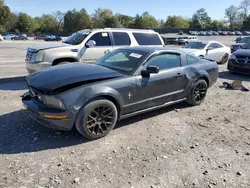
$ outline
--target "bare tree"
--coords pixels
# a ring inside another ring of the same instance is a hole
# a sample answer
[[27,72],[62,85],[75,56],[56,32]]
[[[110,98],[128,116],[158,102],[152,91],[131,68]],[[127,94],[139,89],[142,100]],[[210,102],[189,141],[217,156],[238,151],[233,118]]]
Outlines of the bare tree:
[[225,10],[225,17],[228,18],[229,24],[230,22],[230,27],[233,28],[234,28],[235,23],[238,13],[238,8],[233,5],[230,6],[230,7]]
[[59,31],[62,24],[64,20],[65,13],[60,12],[62,11],[58,11],[53,13],[52,14],[57,23],[57,33]]
[[248,14],[248,12],[250,8],[250,0],[242,0],[240,4],[239,9],[243,10],[243,11],[245,18]]

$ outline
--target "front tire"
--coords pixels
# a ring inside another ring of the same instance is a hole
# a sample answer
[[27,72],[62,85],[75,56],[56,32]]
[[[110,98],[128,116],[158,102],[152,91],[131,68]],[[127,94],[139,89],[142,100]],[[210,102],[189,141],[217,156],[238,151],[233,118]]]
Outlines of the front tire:
[[110,101],[105,99],[100,99],[102,100],[96,100],[89,103],[80,110],[77,116],[75,125],[80,134],[84,136],[86,138],[90,140],[93,140],[101,138],[106,136],[113,129],[116,124],[118,117],[118,112],[116,107],[115,104]]
[[187,98],[187,101],[186,102],[191,105],[196,106],[201,104],[204,100],[206,96],[207,92],[208,86],[207,82],[203,79],[201,79],[195,82],[191,91]]
[[224,64],[228,62],[229,56],[230,55],[226,54],[222,57],[222,60],[218,63],[220,64]]

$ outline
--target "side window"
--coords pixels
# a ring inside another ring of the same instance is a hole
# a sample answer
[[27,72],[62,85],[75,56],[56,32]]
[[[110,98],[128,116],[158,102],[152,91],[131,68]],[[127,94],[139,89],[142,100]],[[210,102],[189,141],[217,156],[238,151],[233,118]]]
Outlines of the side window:
[[215,43],[211,43],[208,47],[209,48],[216,49],[217,47]]
[[187,55],[186,59],[186,63],[187,65],[191,65],[197,63],[198,61],[199,60],[195,57],[188,55]]
[[223,48],[223,46],[221,44],[217,43],[216,42],[217,48]]
[[89,40],[94,40],[96,42],[96,46],[111,46],[111,44],[109,36],[107,32],[103,32],[101,33],[97,33],[92,36]]
[[162,45],[162,43],[159,36],[157,34],[151,33],[153,34],[147,33],[133,33],[133,37],[134,36],[136,40],[139,45]]
[[176,54],[161,54],[156,56],[155,56],[150,59],[147,63],[146,65],[148,66],[149,65],[153,65],[159,67],[160,70],[170,69],[172,68],[179,67],[181,66],[181,62],[180,55]]
[[113,32],[114,42],[115,42],[115,46],[129,46],[131,44],[129,35],[127,33],[123,32]]

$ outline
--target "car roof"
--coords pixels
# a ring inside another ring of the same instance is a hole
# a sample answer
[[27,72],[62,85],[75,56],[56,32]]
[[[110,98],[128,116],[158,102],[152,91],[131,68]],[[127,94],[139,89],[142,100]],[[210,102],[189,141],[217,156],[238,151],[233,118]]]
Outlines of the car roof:
[[137,29],[121,28],[98,28],[96,29],[84,29],[77,32],[81,32],[88,33],[94,32],[101,31],[125,31],[138,32],[153,33],[157,33],[153,30],[147,29]]
[[179,48],[178,49],[176,48],[160,47],[144,46],[138,46],[134,47],[131,47],[121,48],[117,50],[128,50],[132,51],[143,52],[148,54],[152,54],[152,53],[160,51],[172,52],[181,53],[185,53],[185,54],[187,53],[183,50]]

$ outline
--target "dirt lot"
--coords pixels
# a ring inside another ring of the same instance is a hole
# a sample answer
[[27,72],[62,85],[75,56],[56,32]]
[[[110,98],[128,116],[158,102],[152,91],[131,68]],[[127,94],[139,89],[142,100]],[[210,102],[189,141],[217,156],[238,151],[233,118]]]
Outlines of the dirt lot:
[[209,90],[207,98],[201,106],[195,107],[190,107],[184,104],[180,104],[131,118],[120,122],[114,131],[106,137],[97,141],[88,142],[75,131],[67,132],[61,132],[45,128],[33,121],[23,109],[20,97],[27,89],[21,76],[26,74],[23,61],[26,47],[32,42],[25,43],[21,41],[19,46],[9,42],[0,44],[0,78],[13,77],[12,79],[0,79],[0,187],[9,188],[53,188],[62,187],[83,188],[171,188],[229,188],[250,187],[250,92],[244,92],[236,90],[226,90],[219,87],[223,81],[242,80],[250,88],[250,77],[228,74],[225,65],[220,66],[220,72],[218,82]]

